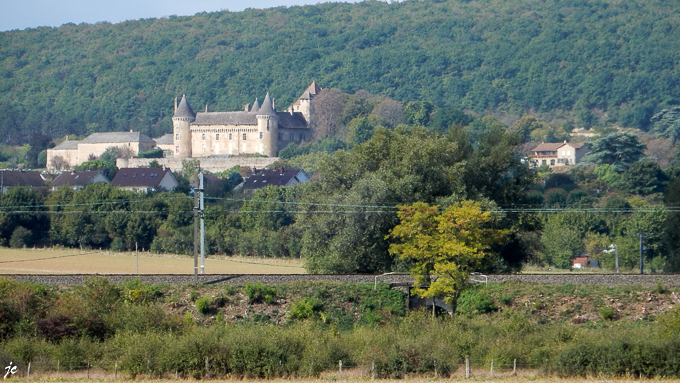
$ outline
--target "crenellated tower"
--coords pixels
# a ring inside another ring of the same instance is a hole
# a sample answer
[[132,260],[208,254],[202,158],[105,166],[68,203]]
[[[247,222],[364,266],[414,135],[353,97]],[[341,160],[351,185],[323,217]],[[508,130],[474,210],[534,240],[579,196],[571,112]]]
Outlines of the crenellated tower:
[[258,152],[269,157],[276,157],[278,149],[278,132],[279,118],[276,113],[274,105],[268,93],[265,98],[256,115],[257,120],[259,145]]
[[192,139],[190,127],[195,120],[196,116],[189,104],[184,95],[183,94],[181,101],[177,105],[177,99],[175,99],[175,111],[172,118],[173,124],[173,140],[175,149],[173,154],[177,158],[192,158]]

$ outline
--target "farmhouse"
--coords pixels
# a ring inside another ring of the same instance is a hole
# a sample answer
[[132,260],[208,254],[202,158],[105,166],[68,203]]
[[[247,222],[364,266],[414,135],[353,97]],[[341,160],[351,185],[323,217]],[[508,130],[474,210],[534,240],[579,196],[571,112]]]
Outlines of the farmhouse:
[[566,141],[560,143],[547,143],[543,142],[537,146],[532,151],[532,166],[536,166],[547,165],[551,167],[573,165],[579,163],[583,156],[588,152],[588,148],[582,143],[570,143]]

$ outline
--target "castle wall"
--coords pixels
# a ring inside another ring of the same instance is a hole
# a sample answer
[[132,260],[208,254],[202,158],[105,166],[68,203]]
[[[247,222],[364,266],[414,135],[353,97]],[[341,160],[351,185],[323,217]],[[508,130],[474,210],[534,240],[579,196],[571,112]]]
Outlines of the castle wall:
[[217,155],[223,156],[228,155],[236,155],[257,153],[264,154],[259,151],[259,134],[256,126],[243,125],[239,126],[221,125],[213,125],[211,126],[192,126],[191,130],[192,138],[192,153],[194,158],[199,158]]
[[[263,168],[280,159],[277,157],[212,157],[210,158],[196,158],[199,162],[202,169],[215,173],[227,170],[237,165],[247,167]],[[182,171],[182,162],[188,160],[180,158],[166,158],[150,159],[132,158],[127,160],[123,159],[118,159],[116,164],[118,168],[128,167],[133,168],[147,166],[150,162],[155,160],[162,166],[169,167],[173,172]]]

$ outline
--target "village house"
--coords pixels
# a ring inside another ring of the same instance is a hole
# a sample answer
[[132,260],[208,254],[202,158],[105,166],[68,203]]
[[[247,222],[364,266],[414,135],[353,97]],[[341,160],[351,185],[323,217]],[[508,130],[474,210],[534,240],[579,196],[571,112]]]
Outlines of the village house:
[[543,142],[537,146],[532,151],[532,166],[537,167],[543,165],[547,165],[551,167],[576,165],[588,151],[588,148],[582,143],[570,143],[565,141],[560,143],[547,143]]
[[178,182],[171,170],[168,168],[120,168],[111,182],[112,185],[126,190],[150,192],[155,191],[172,191],[178,186]]
[[111,181],[104,175],[102,171],[66,171],[61,173],[51,182],[50,186],[53,191],[60,187],[60,186],[67,185],[75,190],[79,190],[85,187],[85,185],[92,183],[110,183]]
[[282,186],[287,187],[305,183],[310,179],[306,172],[301,169],[286,169],[282,167],[281,168],[265,169],[253,169],[252,175],[245,179],[241,187],[245,190],[252,189],[257,189],[272,185],[273,186]]
[[40,173],[36,171],[10,170],[0,170],[0,188],[3,194],[7,192],[10,187],[27,187],[32,188],[45,187],[45,180],[42,178]]

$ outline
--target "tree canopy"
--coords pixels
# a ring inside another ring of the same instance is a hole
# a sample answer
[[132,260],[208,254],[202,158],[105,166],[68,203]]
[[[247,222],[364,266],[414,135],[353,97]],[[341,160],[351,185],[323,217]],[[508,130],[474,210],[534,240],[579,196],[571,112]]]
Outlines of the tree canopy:
[[411,263],[410,273],[416,279],[415,286],[427,286],[426,289],[416,287],[415,291],[419,296],[432,298],[442,296],[447,304],[454,306],[458,295],[472,272],[481,270],[484,263],[489,261],[491,245],[501,242],[505,231],[491,228],[487,225],[493,220],[490,212],[482,211],[479,204],[471,201],[461,201],[439,212],[438,207],[419,202],[412,205],[403,205],[398,208],[399,223],[390,232],[389,237],[397,241],[389,246],[389,253]]

